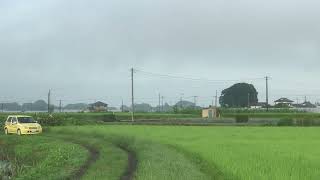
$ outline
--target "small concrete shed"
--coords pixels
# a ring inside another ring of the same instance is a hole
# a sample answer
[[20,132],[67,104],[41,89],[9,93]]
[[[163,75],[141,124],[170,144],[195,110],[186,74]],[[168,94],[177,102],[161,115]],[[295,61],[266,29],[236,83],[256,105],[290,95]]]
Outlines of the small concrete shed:
[[205,118],[212,119],[220,117],[220,114],[218,108],[214,107],[208,107],[210,108],[206,108],[202,109],[202,118]]

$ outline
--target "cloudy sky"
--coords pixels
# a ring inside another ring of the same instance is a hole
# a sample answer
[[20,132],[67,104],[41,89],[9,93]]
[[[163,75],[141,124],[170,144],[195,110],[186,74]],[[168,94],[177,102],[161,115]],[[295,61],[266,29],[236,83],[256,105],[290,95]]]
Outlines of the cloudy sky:
[[45,99],[48,89],[52,89],[54,101],[62,99],[66,102],[91,102],[95,100],[103,100],[114,106],[120,105],[122,98],[126,104],[130,102],[130,68],[132,67],[148,72],[193,78],[200,78],[214,80],[227,80],[218,83],[210,81],[191,81],[187,79],[177,79],[138,72],[135,73],[135,85],[137,102],[147,102],[155,104],[159,92],[165,97],[165,101],[173,103],[181,97],[192,100],[191,96],[199,96],[198,101],[199,105],[209,105],[216,90],[220,91],[232,84],[231,79],[253,83],[259,91],[260,101],[264,101],[265,93],[263,76],[270,76],[270,95],[273,100],[282,96],[301,101],[305,95],[312,101],[320,100],[319,68],[320,64],[320,1],[316,0],[183,0],[67,0],[0,0],[0,101],[11,101],[16,100],[22,102],[32,101],[40,98]]

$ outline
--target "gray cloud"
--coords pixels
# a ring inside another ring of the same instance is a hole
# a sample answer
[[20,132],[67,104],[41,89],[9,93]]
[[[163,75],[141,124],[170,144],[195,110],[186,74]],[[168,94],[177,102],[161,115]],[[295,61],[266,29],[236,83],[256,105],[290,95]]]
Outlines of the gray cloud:
[[[273,98],[286,95],[293,98],[307,94],[316,101],[320,86],[316,82],[316,77],[320,75],[318,68],[320,64],[320,24],[318,23],[320,2],[311,0],[272,0],[268,1],[258,0],[204,0],[199,2],[190,0],[140,0],[136,1],[122,0],[99,1],[77,0],[64,1],[60,0],[32,0],[27,2],[20,0],[2,0],[0,4],[0,63],[1,91],[0,99],[30,99],[44,98],[49,87],[55,89],[55,98],[63,98],[73,100],[102,98],[115,105],[119,104],[122,98],[129,103],[130,90],[129,67],[138,67],[148,71],[214,79],[234,79],[262,77],[267,75],[272,76],[271,87]],[[155,103],[158,91],[162,93],[173,101],[183,92],[187,96],[197,95],[206,97],[213,96],[216,89],[221,90],[231,83],[209,84],[205,82],[190,82],[148,77],[137,74],[137,96],[149,98]],[[264,98],[264,81],[252,81],[256,85],[260,93],[260,100]],[[201,103],[208,104],[211,100],[204,98]]]

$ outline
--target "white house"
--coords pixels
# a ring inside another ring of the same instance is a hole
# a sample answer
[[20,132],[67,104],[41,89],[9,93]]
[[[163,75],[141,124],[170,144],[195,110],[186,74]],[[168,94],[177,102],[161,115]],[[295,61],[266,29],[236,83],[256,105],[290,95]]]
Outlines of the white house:
[[287,98],[281,98],[279,99],[275,101],[274,101],[276,105],[280,104],[285,105],[292,106],[292,103],[295,102]]

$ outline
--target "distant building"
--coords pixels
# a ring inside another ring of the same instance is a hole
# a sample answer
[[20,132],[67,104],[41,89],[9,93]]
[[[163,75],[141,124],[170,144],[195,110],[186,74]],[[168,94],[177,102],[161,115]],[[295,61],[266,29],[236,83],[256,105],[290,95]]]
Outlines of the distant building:
[[291,107],[293,102],[295,102],[287,98],[281,98],[279,99],[273,102],[275,102],[275,105],[285,105]]
[[257,109],[266,108],[267,107],[267,103],[263,102],[259,102],[255,104],[250,106],[251,109]]
[[108,104],[104,103],[100,101],[97,102],[89,105],[89,111],[92,112],[107,112],[108,110]]
[[307,101],[301,104],[293,104],[294,107],[299,108],[315,108],[318,106],[316,105],[315,105],[310,102]]
[[206,108],[202,109],[202,118],[205,118],[212,119],[220,117],[220,113],[218,108],[214,107],[208,107],[210,108]]
[[121,112],[121,109],[119,109],[115,107],[108,107],[108,111],[111,112]]

